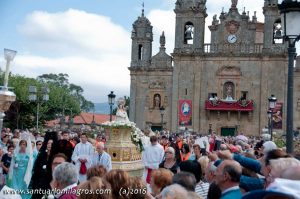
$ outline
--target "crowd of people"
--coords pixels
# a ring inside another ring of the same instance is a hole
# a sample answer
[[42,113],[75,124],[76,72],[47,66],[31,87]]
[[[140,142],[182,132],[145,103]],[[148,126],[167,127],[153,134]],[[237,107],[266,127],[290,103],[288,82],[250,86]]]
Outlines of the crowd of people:
[[3,129],[1,133],[0,152],[1,163],[0,172],[0,199],[20,198],[45,199],[86,199],[144,199],[192,199],[200,198],[207,199],[272,198],[300,198],[300,191],[298,187],[300,183],[300,164],[299,157],[295,154],[287,154],[284,149],[278,148],[274,142],[265,138],[257,138],[240,135],[233,137],[223,137],[212,134],[205,136],[197,134],[177,134],[165,133],[150,135],[150,143],[142,153],[142,161],[145,167],[142,177],[130,176],[128,172],[118,169],[113,169],[110,155],[104,151],[107,137],[99,133],[95,139],[89,139],[86,133],[79,132],[71,134],[67,131],[58,132],[50,131],[43,136],[25,131]]

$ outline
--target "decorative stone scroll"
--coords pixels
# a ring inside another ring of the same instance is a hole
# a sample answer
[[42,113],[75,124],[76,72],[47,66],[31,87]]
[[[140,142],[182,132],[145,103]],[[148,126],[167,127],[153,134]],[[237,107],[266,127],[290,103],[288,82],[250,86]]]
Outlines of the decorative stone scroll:
[[164,82],[160,82],[156,81],[157,82],[153,82],[149,84],[149,88],[152,89],[165,89],[166,87]]

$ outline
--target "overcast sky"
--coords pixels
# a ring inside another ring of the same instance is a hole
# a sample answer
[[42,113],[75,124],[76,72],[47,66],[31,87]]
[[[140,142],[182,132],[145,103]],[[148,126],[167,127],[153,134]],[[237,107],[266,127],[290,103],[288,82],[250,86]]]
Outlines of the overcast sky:
[[[11,67],[12,73],[33,77],[47,73],[68,73],[70,82],[84,87],[84,97],[94,102],[107,102],[107,95],[112,89],[118,96],[129,95],[130,79],[128,68],[130,64],[131,42],[130,35],[133,23],[141,13],[142,0],[0,0],[0,49],[7,48],[19,51]],[[172,53],[174,44],[175,16],[173,11],[175,0],[145,0],[145,14],[152,23],[154,32],[153,55],[158,52],[159,35],[165,30],[167,52]],[[231,5],[231,0],[207,0],[207,11],[206,26],[210,25],[214,14],[220,14],[223,6],[226,13]],[[262,10],[264,0],[239,0],[238,8],[241,13],[244,7],[250,12],[250,17],[257,10],[258,21],[264,22]],[[4,71],[5,62],[3,56],[0,56],[0,66]],[[206,43],[209,43],[210,33],[206,27]]]

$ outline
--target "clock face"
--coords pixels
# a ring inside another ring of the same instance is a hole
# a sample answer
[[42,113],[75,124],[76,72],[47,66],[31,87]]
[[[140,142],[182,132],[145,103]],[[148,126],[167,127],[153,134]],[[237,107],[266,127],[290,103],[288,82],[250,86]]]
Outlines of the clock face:
[[232,34],[228,36],[227,41],[230,43],[235,43],[237,40],[237,36],[233,34]]

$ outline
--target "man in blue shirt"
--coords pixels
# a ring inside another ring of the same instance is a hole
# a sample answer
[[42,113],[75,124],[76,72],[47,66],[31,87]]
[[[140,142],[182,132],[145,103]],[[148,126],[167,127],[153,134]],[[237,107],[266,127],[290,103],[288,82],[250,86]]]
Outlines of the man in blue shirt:
[[106,152],[104,150],[104,143],[102,142],[98,142],[96,145],[96,153],[93,155],[92,160],[92,166],[98,165],[102,165],[107,169],[105,170],[110,171],[112,168],[112,164],[110,155]]
[[232,199],[232,198],[236,199],[240,199],[242,196],[242,194],[239,188],[240,179],[242,172],[242,168],[239,163],[233,160],[224,160],[217,168],[216,172],[215,173],[215,183],[218,185],[222,192],[221,199]]

